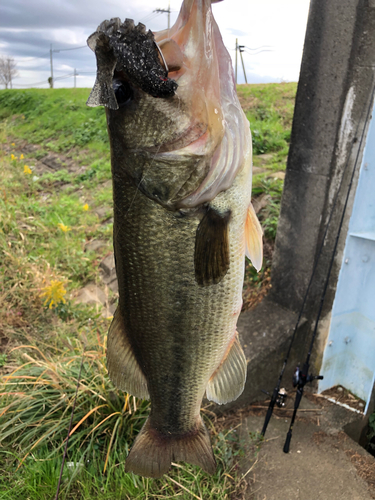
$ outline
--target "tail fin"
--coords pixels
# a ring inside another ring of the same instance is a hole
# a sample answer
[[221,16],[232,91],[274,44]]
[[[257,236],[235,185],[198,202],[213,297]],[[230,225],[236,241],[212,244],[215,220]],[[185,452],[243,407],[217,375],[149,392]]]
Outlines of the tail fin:
[[197,430],[182,436],[169,436],[162,434],[157,430],[151,426],[149,418],[137,437],[127,458],[125,468],[127,472],[132,472],[138,475],[153,478],[159,478],[170,469],[172,461],[184,461],[200,467],[211,475],[216,471],[216,464],[212,449],[208,431],[201,419]]

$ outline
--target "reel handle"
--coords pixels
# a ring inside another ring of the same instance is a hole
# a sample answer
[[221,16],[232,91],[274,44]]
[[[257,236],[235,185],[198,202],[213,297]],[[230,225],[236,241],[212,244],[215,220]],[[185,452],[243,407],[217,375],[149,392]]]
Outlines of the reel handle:
[[290,445],[292,434],[291,430],[289,430],[287,434],[286,440],[283,448],[283,452],[285,453],[289,453]]
[[273,410],[277,399],[278,393],[279,391],[277,387],[276,387],[273,392],[266,415],[262,431],[261,430],[261,435],[264,436],[268,425],[270,420],[272,416]]

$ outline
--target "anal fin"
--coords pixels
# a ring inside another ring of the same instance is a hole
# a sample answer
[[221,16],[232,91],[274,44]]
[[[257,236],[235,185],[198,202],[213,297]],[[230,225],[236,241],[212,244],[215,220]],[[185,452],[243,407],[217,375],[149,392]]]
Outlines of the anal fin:
[[250,203],[248,210],[247,215],[245,226],[246,254],[246,255],[251,261],[253,265],[258,272],[261,269],[263,261],[263,248],[262,239],[263,231],[260,224],[252,204]]
[[237,332],[234,339],[223,360],[208,382],[206,390],[206,397],[211,401],[213,401],[219,404],[225,404],[238,398],[243,391],[246,379],[247,371],[247,365],[246,358],[239,341]]
[[116,387],[137,397],[143,399],[149,399],[149,395],[146,378],[139,365],[135,357],[124,327],[124,323],[119,306],[116,311],[108,333],[107,350],[107,366],[110,379]]
[[207,286],[219,283],[224,277],[228,271],[230,263],[229,242],[229,230],[228,226],[231,214],[230,209],[222,215],[214,209],[209,207],[206,213],[202,219],[197,229],[196,234],[194,262],[195,264],[195,277],[198,284],[202,286]]

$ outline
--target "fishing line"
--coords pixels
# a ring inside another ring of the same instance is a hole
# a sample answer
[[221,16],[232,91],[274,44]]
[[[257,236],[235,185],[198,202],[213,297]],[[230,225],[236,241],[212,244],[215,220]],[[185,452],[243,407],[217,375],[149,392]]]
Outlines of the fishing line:
[[293,426],[306,383],[316,379],[323,379],[323,376],[313,376],[308,373],[310,359],[317,332],[320,319],[332,269],[334,263],[340,235],[343,225],[350,194],[358,162],[362,149],[362,145],[365,135],[366,126],[372,110],[375,87],[374,87],[372,92],[360,141],[357,151],[356,157],[349,184],[346,197],[334,246],[325,283],[321,297],[318,313],[316,319],[312,337],[309,349],[305,363],[300,373],[297,367],[297,392],[295,402],[294,410],[289,430],[286,439],[283,450],[287,454],[289,451],[290,443],[292,435]]
[[[351,158],[351,151],[344,168],[339,186],[336,193],[332,207],[315,261],[307,288],[303,300],[296,324],[294,328],[288,351],[281,370],[277,385],[274,389],[266,415],[261,435],[264,436],[268,425],[272,415],[275,404],[282,405],[284,400],[284,393],[280,393],[280,389],[281,383],[296,335],[306,303],[307,299],[325,243],[326,238],[328,231],[337,203],[340,192],[344,182],[344,178]],[[347,197],[339,228],[326,282],[328,288],[328,281],[333,264],[339,238],[342,226],[348,199],[359,157],[368,119],[372,108],[374,96],[375,87],[373,87],[370,100],[367,111],[365,125],[362,132],[356,158],[353,169],[350,184],[349,182]],[[322,294],[321,305],[318,314],[317,320],[309,350],[307,361],[308,365],[316,335],[317,325],[319,321],[323,303],[325,297],[326,287],[325,287]],[[298,408],[302,395],[299,397],[298,388],[297,393],[295,406]],[[300,375],[306,378],[305,383],[313,380],[307,380],[308,374],[302,371]],[[357,136],[362,120],[359,120],[356,131],[355,136]],[[366,103],[361,114],[361,119],[366,111]],[[291,437],[291,428],[288,433]],[[297,396],[299,399],[297,407]],[[294,420],[292,416],[293,424]]]
[[78,376],[76,389],[70,421],[67,435],[65,447],[60,471],[59,479],[56,493],[55,500],[58,500],[62,478],[64,466],[67,454],[68,445],[70,434],[72,428],[73,418],[77,400],[79,386],[80,382],[84,359],[85,352],[83,352],[80,367]]

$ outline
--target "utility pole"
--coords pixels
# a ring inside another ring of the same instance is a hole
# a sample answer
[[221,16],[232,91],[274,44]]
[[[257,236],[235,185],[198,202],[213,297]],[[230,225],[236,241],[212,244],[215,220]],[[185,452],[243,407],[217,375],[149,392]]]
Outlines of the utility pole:
[[242,52],[244,52],[244,50],[245,46],[241,45],[238,46],[239,50],[242,64],[245,80],[245,81],[247,85],[247,78],[245,70],[244,62],[243,59]]
[[53,52],[52,47],[52,43],[50,46],[50,59],[51,75],[51,81],[50,85],[52,89],[54,85],[53,78],[53,55],[52,57]]
[[236,38],[235,55],[235,82],[237,86],[237,60],[238,44],[238,38]]
[[170,7],[170,3],[169,1],[168,8],[169,9],[157,9],[152,12],[164,13],[168,13],[168,31],[170,28],[170,15],[171,11]]

